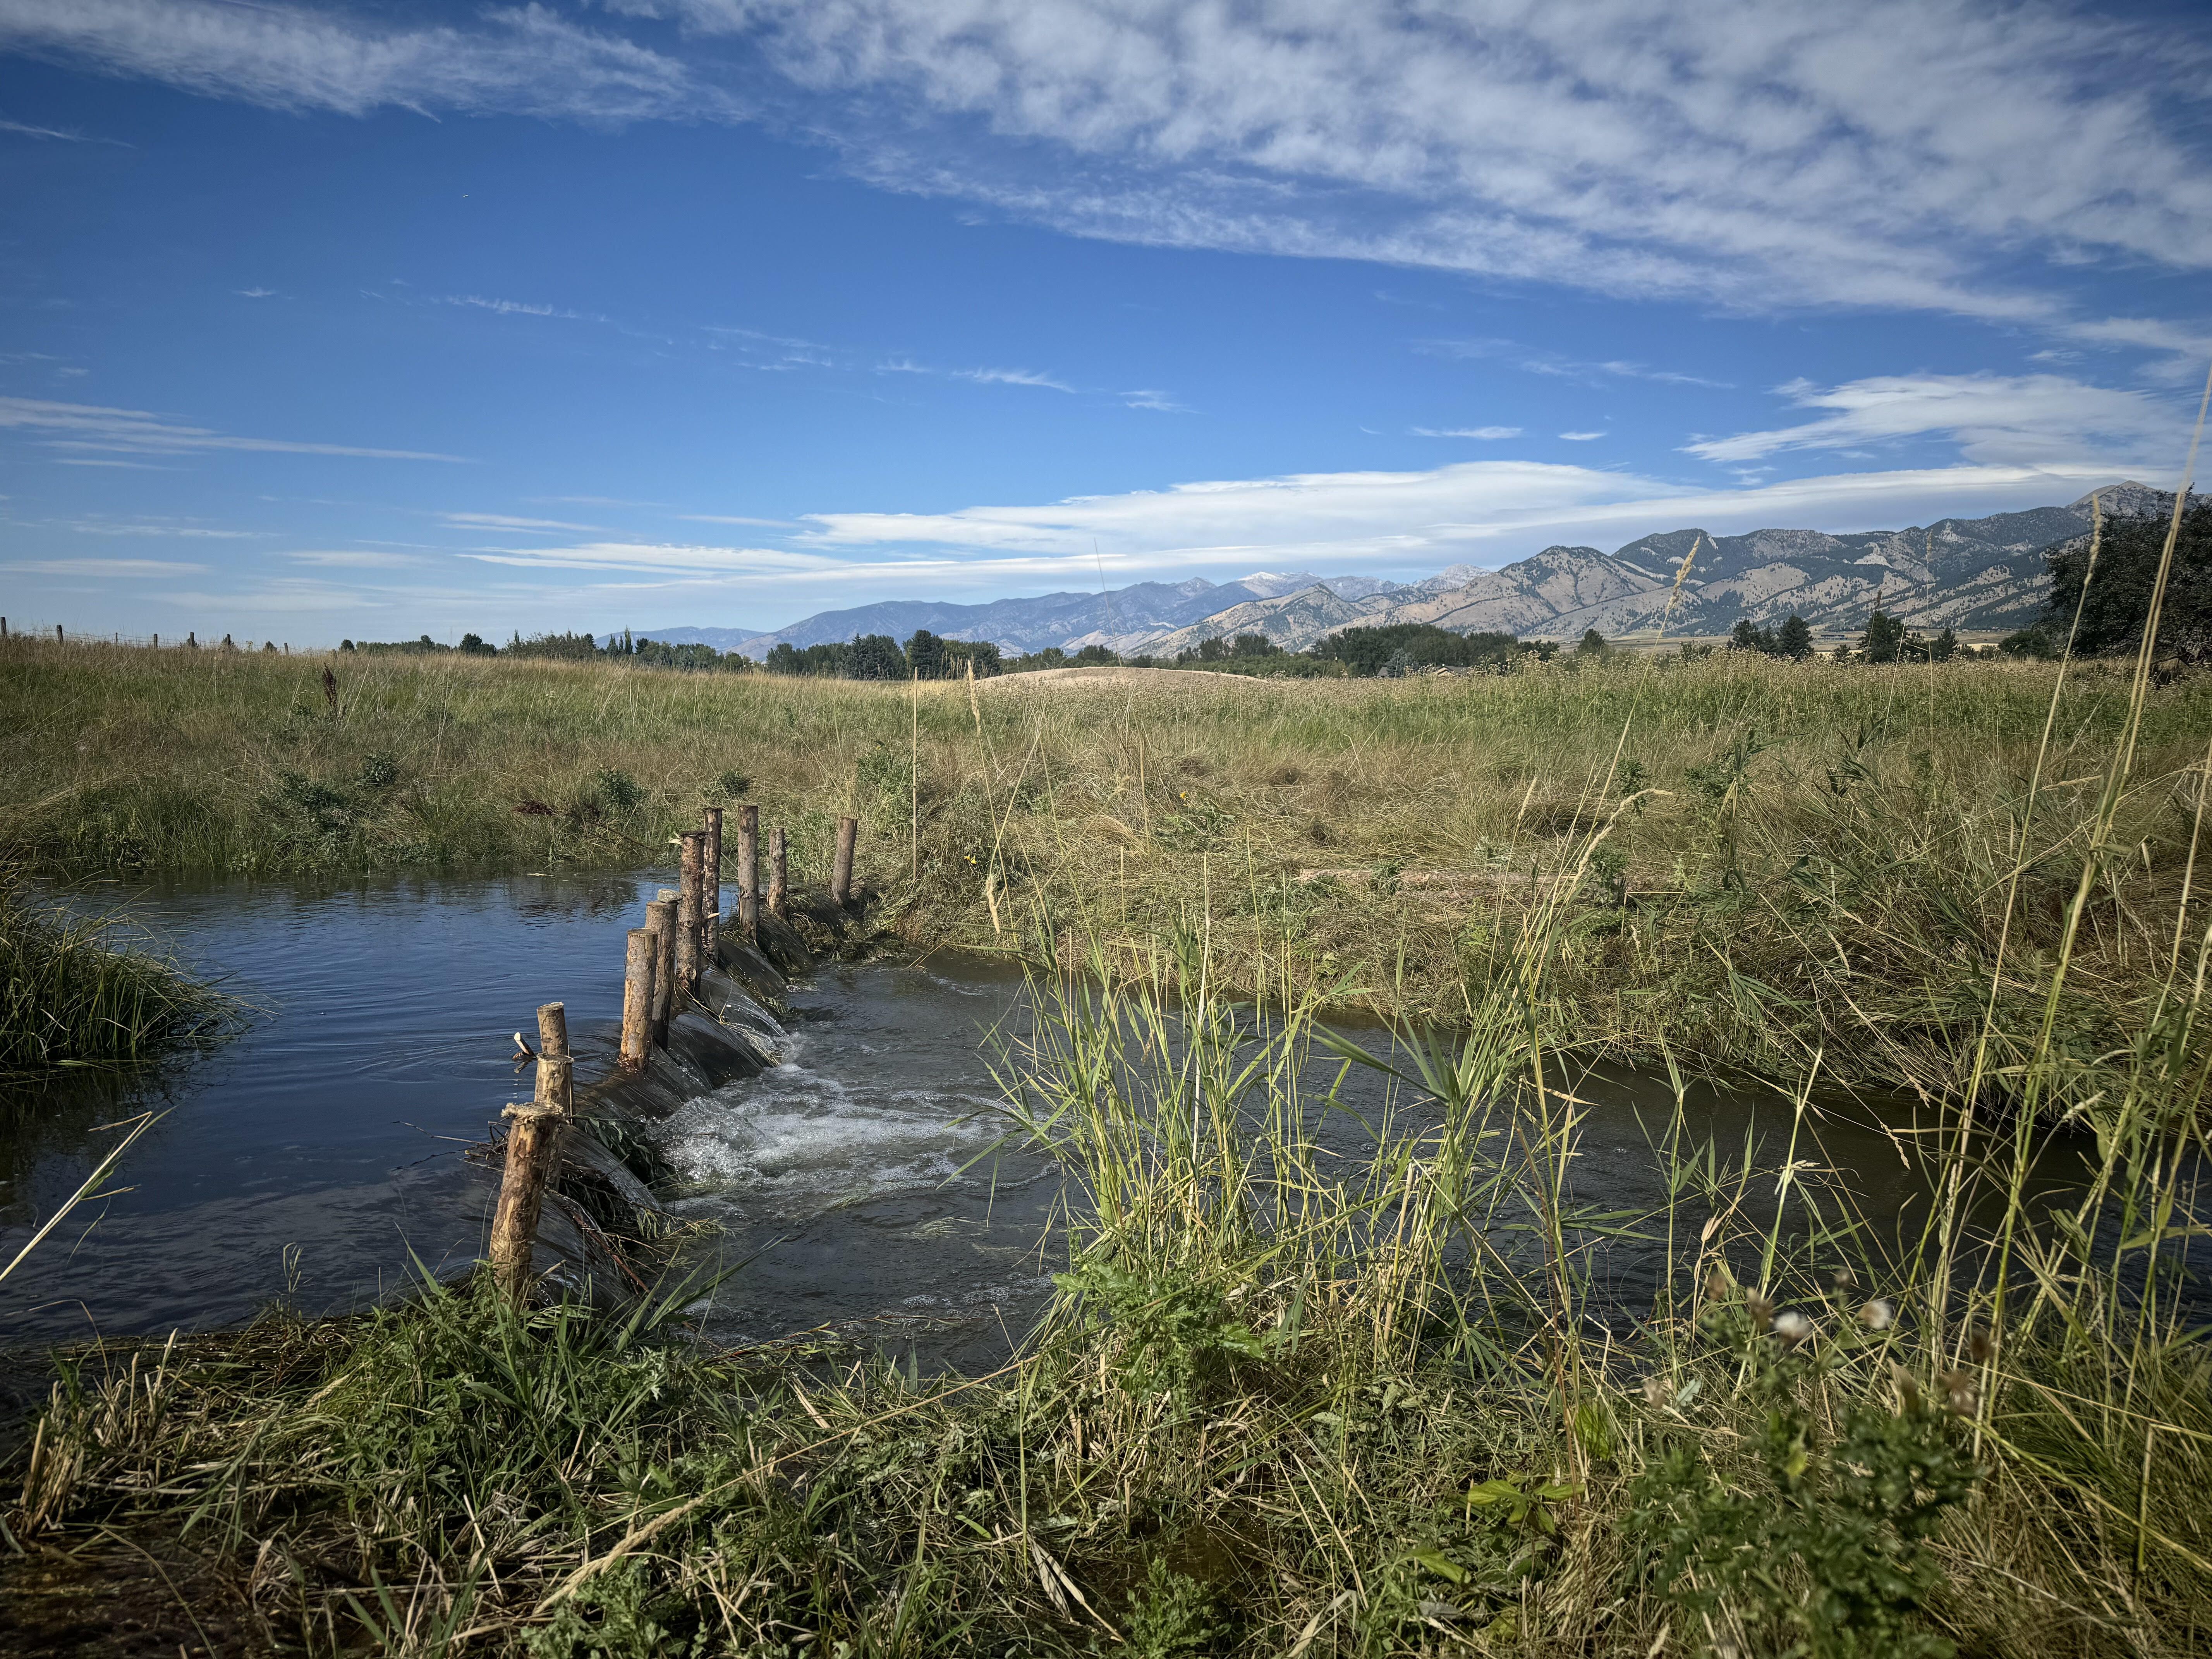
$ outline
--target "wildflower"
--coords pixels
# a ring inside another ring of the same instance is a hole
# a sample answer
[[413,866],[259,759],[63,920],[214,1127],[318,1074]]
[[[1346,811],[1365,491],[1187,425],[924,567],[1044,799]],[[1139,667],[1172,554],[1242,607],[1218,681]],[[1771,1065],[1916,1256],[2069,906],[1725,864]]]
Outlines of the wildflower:
[[1709,1299],[1718,1300],[1726,1297],[1733,1288],[1733,1282],[1725,1267],[1717,1264],[1710,1271],[1705,1282],[1705,1291]]
[[1972,1333],[1969,1342],[1969,1353],[1975,1364],[1985,1364],[1996,1355],[1996,1341],[1994,1332],[1985,1328],[1978,1328]]
[[1800,1311],[1790,1310],[1773,1316],[1771,1329],[1785,1348],[1794,1348],[1810,1340],[1816,1332],[1813,1322]]
[[1755,1321],[1764,1323],[1772,1321],[1774,1315],[1774,1304],[1763,1290],[1754,1290],[1746,1293],[1746,1305]]
[[1667,1389],[1663,1380],[1656,1372],[1645,1376],[1642,1385],[1642,1392],[1646,1403],[1654,1407],[1663,1406],[1666,1402]]
[[1865,1304],[1858,1312],[1859,1322],[1869,1331],[1877,1332],[1887,1330],[1893,1324],[1896,1312],[1893,1303],[1885,1298],[1875,1298]]
[[1838,1269],[1832,1276],[1832,1284],[1838,1291],[1847,1291],[1856,1285],[1856,1278],[1851,1269],[1847,1266]]

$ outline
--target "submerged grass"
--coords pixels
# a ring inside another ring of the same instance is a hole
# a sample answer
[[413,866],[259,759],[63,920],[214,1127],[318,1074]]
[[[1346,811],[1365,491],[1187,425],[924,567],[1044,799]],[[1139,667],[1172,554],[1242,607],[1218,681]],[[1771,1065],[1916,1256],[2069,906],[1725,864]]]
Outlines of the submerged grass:
[[[1762,1069],[1956,1088],[1984,1054],[1978,1090],[2012,1095],[2037,1044],[2095,1067],[2153,1012],[2171,965],[2180,890],[2196,848],[2212,742],[2212,678],[2191,676],[2135,700],[2124,670],[2084,664],[1791,665],[1760,659],[1566,661],[1468,678],[1282,683],[1163,674],[1155,686],[1056,686],[1029,678],[904,687],[472,658],[315,659],[16,640],[0,647],[0,691],[21,716],[0,774],[0,846],[40,866],[240,872],[631,865],[654,860],[704,803],[748,799],[790,827],[797,877],[823,880],[838,814],[863,818],[862,868],[905,940],[1012,948],[1015,920],[1040,903],[1123,969],[1209,932],[1220,988],[1318,994],[1384,1015],[1455,1022],[1511,975],[1561,872],[1575,872],[1569,924],[1551,939],[1542,1018],[1582,1041]],[[2105,802],[2102,761],[2125,727],[2135,749],[2126,790]],[[2069,992],[2045,1032],[2051,965],[2070,925]],[[2093,830],[2111,849],[2077,906]]]

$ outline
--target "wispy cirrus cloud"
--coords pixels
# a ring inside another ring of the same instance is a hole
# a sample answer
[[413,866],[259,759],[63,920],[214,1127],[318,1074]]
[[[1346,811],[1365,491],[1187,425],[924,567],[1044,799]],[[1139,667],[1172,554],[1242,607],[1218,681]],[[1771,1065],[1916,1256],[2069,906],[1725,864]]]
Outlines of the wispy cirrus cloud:
[[14,561],[0,566],[0,569],[24,574],[62,576],[123,577],[165,576],[183,574],[204,574],[210,568],[204,564],[183,562],[130,559],[69,558],[58,559]]
[[[1039,0],[1018,7],[927,0],[623,0],[586,25],[543,3],[493,6],[454,23],[416,24],[380,9],[187,0],[0,0],[0,47],[287,109],[520,113],[586,122],[748,118],[760,98],[842,151],[855,174],[892,188],[970,201],[1073,234],[1154,244],[1376,261],[1764,312],[1798,306],[1937,310],[2063,328],[2081,317],[2068,272],[2100,264],[2212,270],[2212,169],[2206,168],[2204,50],[2169,27],[2058,6],[1987,0],[1880,0],[1818,11],[1735,0],[1692,6],[1620,0],[1553,9],[1492,0],[1438,8],[1358,0],[1320,9],[1282,0],[1198,9]],[[685,33],[681,59],[657,48],[672,21]],[[1678,371],[1601,363],[1601,371],[1665,376]]]
[[2029,464],[2107,456],[2122,466],[2156,465],[2178,449],[2191,413],[2171,397],[2139,390],[2106,387],[2058,374],[2013,375],[1974,374],[1874,376],[1826,388],[1800,379],[1776,389],[1787,403],[1815,416],[1792,425],[1692,441],[1686,451],[1710,461],[1729,463],[1760,460],[1791,451],[1850,451],[1929,436],[1954,443],[1967,459]]
[[0,396],[0,429],[25,432],[47,447],[175,455],[221,451],[304,454],[368,459],[460,463],[465,458],[450,454],[226,434],[208,428],[184,425],[145,410]]
[[981,384],[1043,388],[1072,394],[1078,389],[1046,374],[1027,368],[988,367],[943,368],[919,362],[908,356],[895,356],[876,365],[876,373],[902,374],[960,380]]
[[133,147],[119,140],[88,135],[74,130],[53,128],[0,118],[0,132],[40,140],[79,143],[94,143],[125,148]]
[[322,568],[394,569],[423,566],[431,562],[422,556],[367,550],[310,550],[283,551],[276,556],[295,564]]
[[440,515],[445,522],[456,527],[559,532],[598,532],[605,527],[587,524],[477,512],[447,512]]
[[331,111],[352,116],[392,106],[430,112],[517,113],[597,122],[700,116],[730,118],[740,106],[730,94],[696,77],[684,64],[611,31],[585,28],[542,3],[488,7],[463,25],[411,25],[368,14],[276,4],[226,4],[218,0],[0,0],[0,46],[282,109]]
[[1418,426],[1408,428],[1413,434],[1424,437],[1467,439],[1486,441],[1499,441],[1520,436],[1524,429],[1516,426],[1491,425],[1474,428],[1433,428]]

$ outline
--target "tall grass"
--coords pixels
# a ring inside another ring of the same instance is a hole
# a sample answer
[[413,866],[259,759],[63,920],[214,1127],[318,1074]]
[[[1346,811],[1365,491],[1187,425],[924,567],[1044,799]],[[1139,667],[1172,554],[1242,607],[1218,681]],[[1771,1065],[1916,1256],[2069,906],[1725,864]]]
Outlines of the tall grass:
[[[0,650],[0,689],[22,716],[0,774],[0,846],[46,866],[254,872],[645,863],[708,801],[745,797],[790,826],[798,877],[823,879],[838,814],[863,817],[862,872],[885,896],[877,913],[907,942],[1011,947],[1015,918],[1041,902],[1131,962],[1178,949],[1211,906],[1222,989],[1279,985],[1386,1012],[1456,1022],[1515,971],[1540,903],[1568,904],[1572,923],[1547,945],[1545,1019],[1628,1055],[1656,1055],[1954,1089],[1985,1054],[1978,1091],[2011,1098],[2035,1044],[2094,1069],[2156,1007],[2167,974],[2212,736],[2212,679],[2144,689],[2107,665],[1572,662],[1460,679],[1287,684],[1164,676],[1160,690],[1051,688],[1016,680],[908,688],[472,659],[336,659],[330,698],[319,660],[14,641]],[[2106,800],[2103,761],[2126,727],[2135,746],[2126,790]],[[2051,974],[2071,915],[2067,993],[2046,1035]],[[1610,826],[1570,896],[1553,889],[1599,823]],[[2131,857],[2099,857],[2087,903],[2075,907],[2093,835]]]

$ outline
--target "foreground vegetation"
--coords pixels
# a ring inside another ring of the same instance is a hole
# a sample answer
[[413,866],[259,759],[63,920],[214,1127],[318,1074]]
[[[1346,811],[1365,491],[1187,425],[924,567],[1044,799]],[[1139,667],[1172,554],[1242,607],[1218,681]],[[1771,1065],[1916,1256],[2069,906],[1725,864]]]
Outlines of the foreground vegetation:
[[[2212,1627],[2212,1407],[2176,1277],[2194,1218],[2178,1170],[2202,1135],[2202,1073],[2148,1055],[2093,1116],[2106,1156],[2061,1227],[2036,1224],[2018,1203],[2026,1150],[1947,1109],[1924,1126],[1942,1205],[1923,1231],[1892,1243],[1855,1224],[1848,1188],[1818,1177],[1819,1116],[1801,1106],[1757,1165],[1689,1142],[1681,1115],[1650,1126],[1671,1200],[1654,1216],[1593,1215],[1577,1202],[1572,1060],[1532,1041],[1522,996],[1495,997],[1462,1040],[1413,1048],[1395,1109],[1371,1123],[1371,1160],[1325,1149],[1327,1039],[1297,1010],[1261,1033],[1214,999],[1200,959],[1119,992],[1079,975],[1040,987],[1035,1036],[1006,1060],[1013,1133],[1053,1147],[1073,1178],[1058,1296],[1042,1328],[998,1372],[924,1382],[865,1356],[709,1351],[682,1330],[683,1288],[628,1322],[567,1305],[518,1315],[476,1285],[334,1322],[273,1314],[245,1333],[76,1354],[9,1479],[19,1577],[42,1562],[155,1561],[167,1594],[142,1617],[215,1650],[413,1654],[1283,1654],[2187,1655]],[[74,1601],[16,1594],[22,1630],[86,1639]],[[1664,1265],[1656,1297],[1625,1305],[1603,1288],[1623,1250]],[[1779,1162],[1786,1201],[1758,1217]]]
[[[1512,965],[1538,903],[1570,873],[1570,917],[1537,1013],[1548,1029],[1613,1051],[1946,1088],[1966,1079],[1985,1022],[1996,1035],[1978,1090],[2016,1091],[2027,1046],[2043,1040],[2087,1076],[2153,1016],[2177,952],[2195,963],[2182,911],[2204,799],[2212,680],[2191,676],[2147,692],[2110,832],[2128,856],[2101,859],[2074,920],[2109,750],[2130,714],[2131,678],[2104,663],[1841,665],[1730,653],[1702,660],[1571,657],[1481,678],[1282,683],[1185,675],[1088,690],[1025,678],[903,687],[447,655],[320,660],[12,641],[0,652],[0,696],[19,716],[0,775],[0,850],[35,867],[242,874],[650,864],[706,802],[752,800],[791,830],[797,879],[823,880],[839,813],[863,819],[862,872],[885,896],[879,911],[909,944],[1013,947],[1015,917],[1036,904],[1106,940],[1113,961],[1188,951],[1205,932],[1224,990],[1276,983],[1413,1018],[1458,1021]],[[2045,1032],[2053,961],[2070,938],[2069,989]]]

